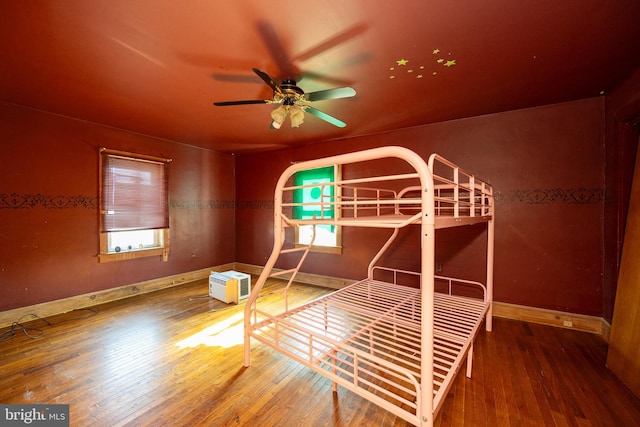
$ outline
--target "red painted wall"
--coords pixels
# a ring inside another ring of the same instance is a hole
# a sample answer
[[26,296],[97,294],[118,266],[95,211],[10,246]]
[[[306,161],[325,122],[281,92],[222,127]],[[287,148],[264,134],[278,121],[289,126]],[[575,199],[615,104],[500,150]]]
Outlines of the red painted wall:
[[[500,301],[598,316],[603,314],[602,274],[603,270],[604,151],[604,110],[602,97],[580,101],[459,120],[352,139],[315,144],[300,148],[262,154],[237,156],[237,199],[239,208],[237,212],[237,261],[260,265],[264,264],[271,251],[272,235],[272,211],[269,205],[279,173],[291,162],[384,145],[403,145],[425,156],[435,151],[493,184],[496,197],[495,299]],[[379,230],[343,229],[343,255],[312,254],[302,269],[306,272],[355,279],[365,277],[367,262],[386,238],[387,232]],[[438,232],[436,260],[443,265],[445,274],[483,280],[485,273],[483,257],[486,235],[483,227],[472,227]],[[417,238],[412,239],[409,230],[387,260],[407,266],[416,263]]]
[[[0,311],[49,301],[199,269],[235,261],[234,161],[232,156],[213,152],[11,105],[0,104],[0,243]],[[167,263],[156,257],[99,264],[97,260],[98,244],[98,150],[99,146],[139,153],[172,158],[169,187],[170,201],[171,251]]]

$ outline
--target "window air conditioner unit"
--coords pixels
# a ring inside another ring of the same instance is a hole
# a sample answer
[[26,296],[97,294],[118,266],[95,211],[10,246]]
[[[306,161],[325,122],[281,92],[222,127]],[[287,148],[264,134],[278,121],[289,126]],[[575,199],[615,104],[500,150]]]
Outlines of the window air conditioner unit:
[[209,279],[209,295],[214,298],[227,303],[238,303],[239,301],[248,297],[250,293],[251,281],[251,275],[231,270],[224,272],[211,272]]

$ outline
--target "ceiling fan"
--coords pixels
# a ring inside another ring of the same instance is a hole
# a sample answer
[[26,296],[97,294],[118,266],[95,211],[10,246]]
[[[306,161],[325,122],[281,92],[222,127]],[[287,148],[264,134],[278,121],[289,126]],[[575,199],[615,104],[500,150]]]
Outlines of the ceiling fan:
[[271,112],[272,123],[270,128],[279,129],[289,114],[292,127],[299,127],[304,121],[304,111],[338,127],[344,128],[347,124],[340,120],[310,106],[309,103],[316,101],[344,98],[353,96],[357,93],[352,87],[342,87],[306,93],[302,89],[297,86],[295,81],[291,79],[284,79],[281,84],[277,84],[267,73],[253,67],[253,71],[268,85],[273,89],[273,99],[261,100],[248,100],[217,102],[212,103],[216,106],[226,106],[256,104],[280,104],[277,108]]

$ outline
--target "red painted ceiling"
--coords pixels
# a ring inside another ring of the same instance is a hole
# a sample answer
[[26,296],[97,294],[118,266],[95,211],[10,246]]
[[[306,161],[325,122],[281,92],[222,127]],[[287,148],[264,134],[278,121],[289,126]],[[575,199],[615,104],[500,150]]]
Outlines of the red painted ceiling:
[[[612,89],[640,65],[640,2],[636,0],[402,0],[244,1],[104,0],[2,0],[0,23],[0,100],[152,136],[222,151],[239,152],[270,149],[345,138],[459,118],[597,96]],[[280,130],[269,129],[271,105],[213,106],[214,101],[270,99],[273,91],[251,71],[253,67],[263,70],[277,80],[294,77],[305,92],[349,85],[358,92],[355,97],[314,102],[312,106],[347,123],[346,128],[338,128],[308,114],[300,128],[291,128],[287,121]]]

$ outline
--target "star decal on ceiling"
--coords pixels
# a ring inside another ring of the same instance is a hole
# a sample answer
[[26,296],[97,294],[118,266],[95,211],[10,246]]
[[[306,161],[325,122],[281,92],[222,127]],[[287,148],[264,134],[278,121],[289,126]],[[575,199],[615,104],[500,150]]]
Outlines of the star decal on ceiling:
[[[436,68],[445,67],[449,69],[457,64],[456,59],[451,58],[452,52],[444,53],[438,47],[431,50],[432,59],[425,60],[417,59],[409,59],[406,57],[401,57],[400,59],[394,60],[394,64],[388,67],[389,72],[388,79],[396,80],[400,78],[410,78],[423,79],[427,75],[435,76],[439,75]],[[419,64],[422,62],[426,65],[413,66],[409,67],[408,65],[411,61],[412,64]],[[423,71],[427,70],[428,74]]]

